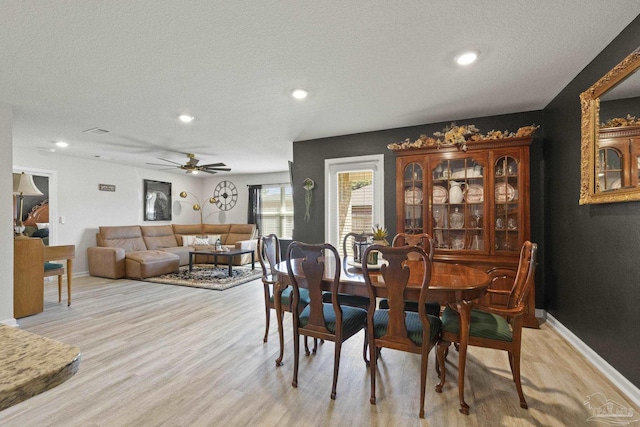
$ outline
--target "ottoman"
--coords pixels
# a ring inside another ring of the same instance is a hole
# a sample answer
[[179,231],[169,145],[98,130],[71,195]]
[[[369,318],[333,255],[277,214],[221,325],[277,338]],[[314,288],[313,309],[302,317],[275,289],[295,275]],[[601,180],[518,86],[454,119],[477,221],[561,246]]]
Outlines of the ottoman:
[[180,259],[178,255],[167,252],[156,250],[147,250],[143,251],[128,252],[125,257],[126,277],[141,279],[179,271]]

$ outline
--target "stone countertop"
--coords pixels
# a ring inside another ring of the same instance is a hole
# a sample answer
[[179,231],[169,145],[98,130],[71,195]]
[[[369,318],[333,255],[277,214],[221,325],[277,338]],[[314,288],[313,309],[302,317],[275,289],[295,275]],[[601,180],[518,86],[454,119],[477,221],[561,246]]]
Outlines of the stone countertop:
[[56,386],[67,380],[77,372],[80,362],[80,352],[79,348],[9,326],[0,324],[0,411]]

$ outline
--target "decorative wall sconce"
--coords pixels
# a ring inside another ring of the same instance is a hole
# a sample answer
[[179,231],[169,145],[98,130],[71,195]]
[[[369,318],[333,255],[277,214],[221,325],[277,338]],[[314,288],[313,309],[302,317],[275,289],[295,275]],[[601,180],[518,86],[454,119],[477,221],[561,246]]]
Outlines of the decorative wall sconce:
[[306,207],[304,219],[308,223],[310,220],[310,209],[312,198],[312,191],[315,186],[315,182],[310,178],[306,178],[303,183],[303,187],[305,191],[305,209]]
[[[199,199],[192,193],[184,191],[183,191],[179,194],[181,198],[187,198],[189,195],[193,197],[196,201],[192,206],[193,211],[198,211],[200,215],[200,221],[202,225],[203,223],[203,211],[204,207],[201,204]],[[207,201],[211,204],[216,204],[218,200],[214,197],[210,197]]]

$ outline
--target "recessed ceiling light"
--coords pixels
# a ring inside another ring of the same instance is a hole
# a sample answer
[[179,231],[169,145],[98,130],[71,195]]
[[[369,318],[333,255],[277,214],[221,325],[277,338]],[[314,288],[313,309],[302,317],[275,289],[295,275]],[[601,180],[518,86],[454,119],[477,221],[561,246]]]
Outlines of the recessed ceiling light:
[[294,98],[299,99],[303,99],[307,97],[308,93],[308,91],[304,89],[293,89],[291,92],[291,94]]
[[184,123],[188,123],[192,122],[195,118],[196,117],[186,114],[181,114],[178,119]]
[[62,141],[58,141],[54,143],[56,144],[55,145],[62,148],[67,147],[68,147],[69,144],[66,142]]
[[480,52],[474,51],[468,51],[470,52],[465,52],[459,55],[458,55],[454,58],[457,64],[463,66],[469,65],[473,63],[477,60],[479,53]]

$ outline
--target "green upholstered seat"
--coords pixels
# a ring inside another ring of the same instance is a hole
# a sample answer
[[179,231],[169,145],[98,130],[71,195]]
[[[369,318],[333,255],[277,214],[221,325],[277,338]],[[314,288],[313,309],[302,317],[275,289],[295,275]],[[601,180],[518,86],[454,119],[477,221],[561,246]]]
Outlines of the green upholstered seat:
[[[427,314],[438,317],[440,316],[440,304],[436,302],[431,302],[427,301],[425,304]],[[418,301],[405,301],[405,305],[404,310],[410,312],[418,312]],[[379,301],[379,309],[389,309],[388,299],[384,298]]]
[[[291,303],[293,298],[293,290],[292,286],[289,286],[285,289],[284,289],[281,295],[281,302],[282,306],[288,307]],[[299,289],[300,297],[300,302],[303,304],[309,304],[310,300],[309,293],[307,289],[303,288]],[[274,297],[272,294],[269,299],[271,303],[274,303]]]
[[45,272],[49,271],[63,268],[65,266],[62,264],[47,262],[45,262],[44,265],[44,270]]
[[[471,314],[469,335],[472,337],[485,338],[496,340],[512,342],[512,332],[506,320],[501,316],[474,309],[472,309]],[[458,313],[449,307],[444,310],[442,317],[442,327],[443,331],[459,334],[460,326],[460,319]]]
[[[367,309],[369,304],[369,298],[366,297],[350,295],[350,294],[339,293],[338,296],[339,305],[343,305]],[[324,303],[332,303],[332,296],[330,292],[325,291],[322,298]]]
[[[359,308],[347,306],[341,306],[343,315],[342,321],[343,327],[343,333],[345,336],[349,336],[361,329],[366,322],[367,312],[364,310]],[[332,303],[323,303],[323,313],[326,327],[331,333],[335,334],[336,330],[336,318]],[[310,310],[310,306],[307,306],[302,312],[299,317],[299,323],[301,327],[306,326],[309,320]]]
[[[421,345],[423,329],[418,313],[406,311],[405,322],[409,339],[417,345]],[[374,314],[374,330],[375,338],[380,338],[386,334],[388,326],[389,316],[389,310],[381,309],[383,310],[376,310]],[[428,315],[428,319],[430,324],[430,341],[436,337],[440,331],[441,327],[441,321],[437,316]]]

